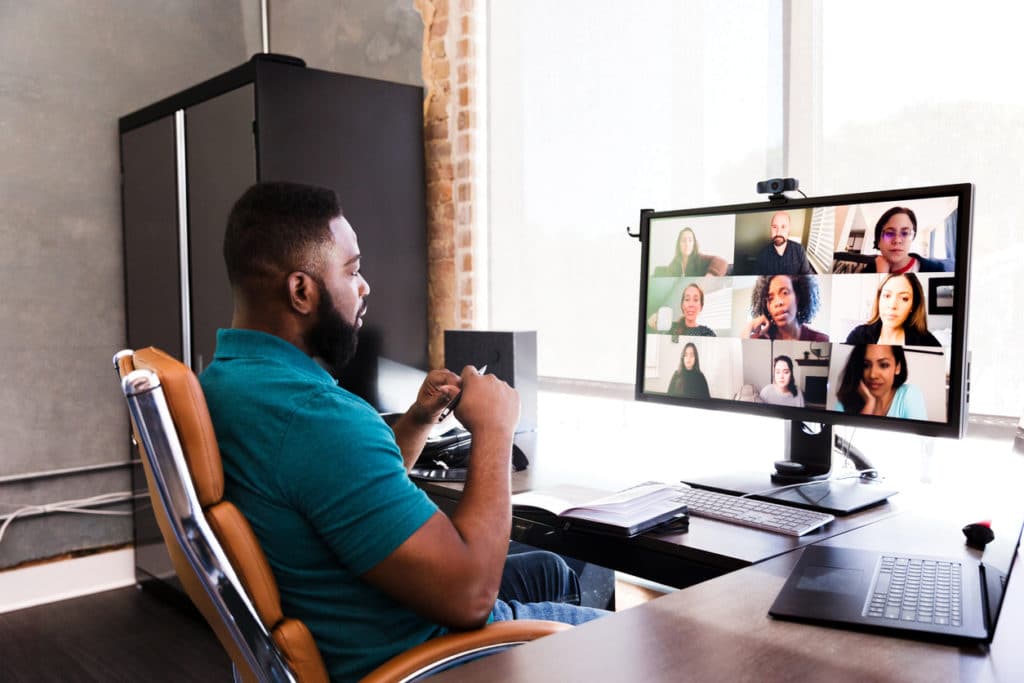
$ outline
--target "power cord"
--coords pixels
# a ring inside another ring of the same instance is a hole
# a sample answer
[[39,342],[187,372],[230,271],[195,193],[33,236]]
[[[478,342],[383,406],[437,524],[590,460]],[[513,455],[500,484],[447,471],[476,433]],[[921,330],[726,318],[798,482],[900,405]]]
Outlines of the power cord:
[[21,507],[3,516],[4,521],[0,528],[0,541],[1,543],[8,528],[17,518],[29,515],[37,515],[61,512],[100,515],[115,515],[122,516],[132,514],[131,511],[117,510],[101,510],[89,509],[93,506],[113,504],[130,501],[136,498],[147,497],[148,494],[134,494],[128,491],[102,494],[87,498],[63,501],[41,505],[29,505]]
[[882,478],[879,470],[872,466],[863,453],[854,447],[851,443],[856,430],[855,426],[850,431],[848,440],[837,434],[834,435],[834,446],[855,469],[857,473],[831,477],[824,479],[812,480],[790,484],[744,494],[740,497],[764,496],[790,489],[797,489],[818,484],[857,478],[873,480],[878,480]]
[[872,472],[877,474],[877,470],[872,468],[869,470],[860,470],[856,473],[821,479],[795,483],[747,493],[740,496],[744,498],[748,497],[768,495],[790,489],[795,489],[813,485],[822,484],[849,479],[862,478],[865,472]]

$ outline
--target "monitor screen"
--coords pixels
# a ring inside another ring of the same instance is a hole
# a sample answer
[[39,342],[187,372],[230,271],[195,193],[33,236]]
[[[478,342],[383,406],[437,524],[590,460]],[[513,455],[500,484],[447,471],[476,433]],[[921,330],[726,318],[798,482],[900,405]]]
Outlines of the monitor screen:
[[972,184],[960,184],[809,198],[776,197],[759,203],[670,211],[641,211],[642,257],[636,387],[636,399],[710,409],[737,411],[816,423],[866,426],[959,438],[966,418],[966,308],[970,262]]

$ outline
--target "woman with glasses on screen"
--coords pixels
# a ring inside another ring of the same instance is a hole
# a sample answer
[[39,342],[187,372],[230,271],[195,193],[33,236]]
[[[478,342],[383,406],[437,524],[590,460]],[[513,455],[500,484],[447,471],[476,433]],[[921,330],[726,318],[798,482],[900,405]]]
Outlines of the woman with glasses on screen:
[[764,403],[797,407],[804,407],[804,400],[796,385],[793,360],[788,356],[780,355],[773,360],[773,382],[765,386],[760,393],[760,397]]
[[923,288],[917,276],[912,273],[891,274],[885,278],[877,291],[871,317],[866,324],[859,325],[852,330],[846,340],[846,344],[861,344],[872,343],[914,346],[940,346],[938,339],[928,331]]
[[727,271],[727,263],[722,257],[700,254],[695,232],[690,228],[686,227],[679,232],[675,245],[675,251],[672,261],[664,266],[659,266],[654,269],[653,277],[706,276],[704,275],[719,276],[725,275]]
[[685,345],[681,357],[679,366],[671,378],[667,391],[668,395],[690,398],[710,398],[709,388],[705,377],[700,369],[699,358],[696,346],[691,342]]
[[812,320],[818,311],[820,300],[816,275],[767,275],[758,277],[751,295],[751,313],[753,317],[746,330],[747,336],[752,339],[815,341],[830,341],[827,335],[809,327],[806,323]]
[[853,347],[842,374],[837,396],[836,410],[847,413],[923,420],[928,418],[923,393],[914,385],[907,383],[908,371],[903,346],[867,344]]
[[941,262],[926,258],[910,250],[917,233],[917,219],[915,213],[909,208],[896,206],[885,211],[876,224],[874,236],[874,247],[880,251],[873,264],[869,264],[863,272],[871,272],[900,274],[910,272],[941,272],[946,269]]
[[695,283],[691,283],[684,288],[680,302],[681,318],[671,323],[667,330],[658,330],[658,313],[652,314],[648,320],[648,331],[663,331],[674,336],[695,336],[716,337],[715,332],[709,327],[699,324],[698,318],[704,306],[704,293],[701,287]]

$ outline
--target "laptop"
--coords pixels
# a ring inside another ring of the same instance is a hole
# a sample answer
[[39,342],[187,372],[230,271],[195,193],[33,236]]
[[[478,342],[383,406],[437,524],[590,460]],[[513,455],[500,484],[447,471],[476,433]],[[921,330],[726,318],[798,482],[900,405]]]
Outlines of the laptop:
[[981,558],[931,556],[817,545],[807,547],[769,611],[773,617],[961,645],[989,643],[993,638],[1009,575],[1013,568],[1021,536],[1018,529],[1017,538],[1001,572],[996,561],[988,562],[983,554]]

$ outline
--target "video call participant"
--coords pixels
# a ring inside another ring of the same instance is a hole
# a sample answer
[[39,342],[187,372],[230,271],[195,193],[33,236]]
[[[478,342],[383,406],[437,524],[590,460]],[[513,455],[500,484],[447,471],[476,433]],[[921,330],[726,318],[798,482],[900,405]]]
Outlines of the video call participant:
[[690,398],[710,398],[709,388],[705,377],[700,369],[699,357],[696,345],[691,342],[685,345],[680,360],[680,365],[671,378],[667,391],[668,395]]
[[671,262],[664,266],[655,267],[653,277],[704,276],[721,276],[727,273],[727,262],[720,257],[700,253],[698,243],[694,232],[690,227],[685,227],[679,232],[675,245],[675,253]]
[[868,264],[863,272],[871,272],[900,274],[908,272],[941,272],[946,269],[941,262],[926,258],[910,250],[917,233],[917,217],[911,209],[903,207],[892,207],[882,214],[875,226],[874,239],[874,248],[880,251],[873,264]]
[[922,392],[914,385],[907,383],[908,371],[904,349],[900,346],[868,344],[854,346],[843,370],[837,396],[836,410],[853,414],[873,415],[922,420],[927,419],[927,410]]
[[806,323],[812,321],[819,308],[820,299],[816,277],[812,275],[777,275],[758,277],[751,295],[751,314],[753,318],[746,329],[747,337],[754,339],[816,341],[830,341],[827,335],[811,328]]
[[789,213],[781,210],[772,216],[770,227],[770,242],[762,248],[757,257],[756,264],[756,272],[763,275],[786,274],[810,274],[814,273],[808,261],[805,250],[802,245],[795,241],[789,239],[791,221]]
[[[698,317],[704,306],[704,291],[695,283],[691,283],[684,288],[680,302],[682,317],[674,321],[666,333],[676,336],[692,336],[715,337],[715,332],[710,328],[698,323]],[[648,320],[649,331],[656,331],[657,319],[657,314],[653,314]]]
[[[466,367],[461,377],[447,370],[430,371],[409,410],[390,429],[367,402],[343,389],[313,358],[339,371],[354,355],[370,288],[361,273],[359,243],[332,190],[289,183],[262,183],[249,188],[231,210],[224,239],[224,254],[234,302],[232,328],[219,330],[215,358],[200,378],[224,460],[225,497],[236,505],[250,522],[278,581],[283,611],[309,626],[333,680],[354,680],[400,652],[449,630],[477,628],[492,619],[539,618],[581,623],[603,612],[556,601],[578,601],[579,580],[558,557],[547,552],[509,556],[511,442],[519,414],[518,394],[504,382]],[[452,515],[447,517],[407,476],[440,413],[461,387],[463,394],[455,415],[474,435],[465,492]]]
[[765,386],[760,393],[760,397],[765,403],[797,407],[804,407],[804,400],[796,385],[793,360],[788,356],[780,355],[773,360],[773,382]]
[[888,275],[877,290],[871,317],[866,324],[859,325],[851,331],[846,340],[846,344],[861,344],[872,343],[915,346],[940,346],[938,339],[928,331],[926,311],[922,284],[914,273],[907,273],[900,275]]

